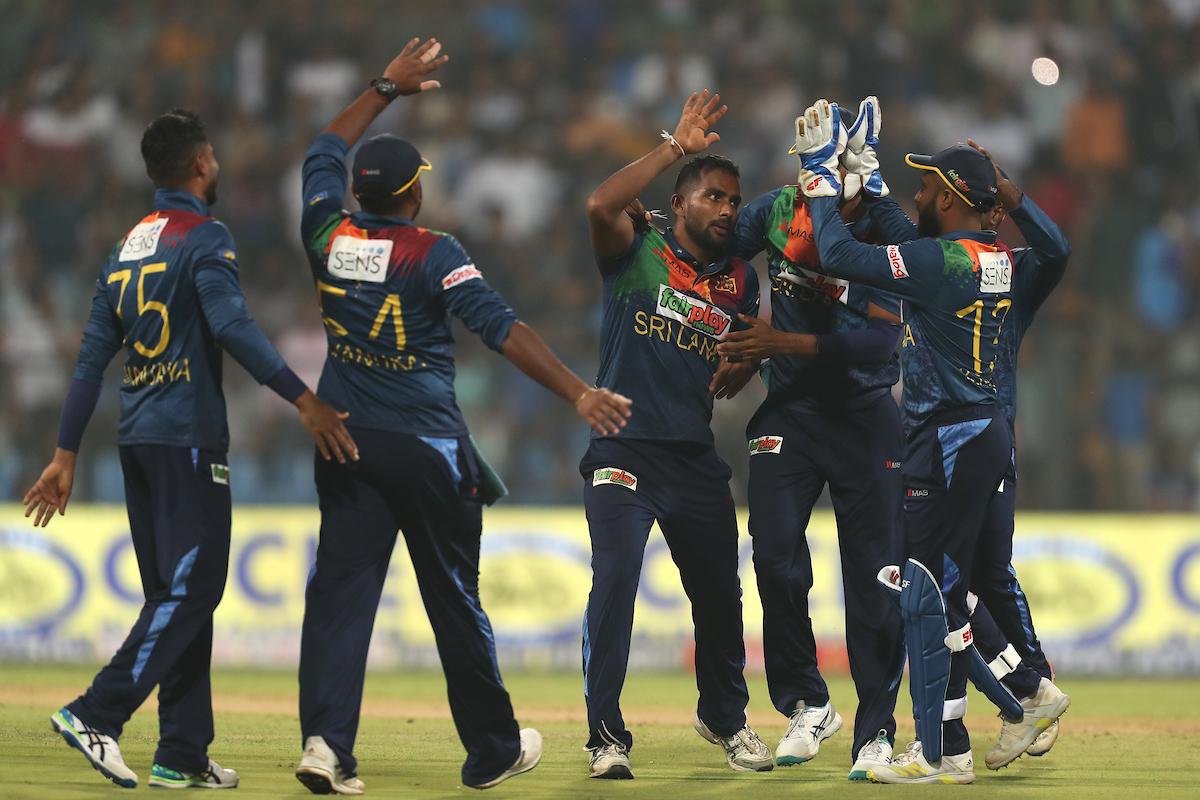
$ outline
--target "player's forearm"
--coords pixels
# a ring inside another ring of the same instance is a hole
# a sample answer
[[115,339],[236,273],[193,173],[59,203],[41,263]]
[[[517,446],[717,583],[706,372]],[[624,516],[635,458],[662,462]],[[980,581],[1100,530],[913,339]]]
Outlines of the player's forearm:
[[882,249],[856,241],[841,219],[837,209],[837,198],[819,197],[810,200],[814,236],[817,246],[822,269],[830,275],[888,291],[893,280],[885,264],[878,264],[877,251]]
[[1071,248],[1061,228],[1028,196],[1024,196],[1019,205],[1010,209],[1009,215],[1024,237],[1029,247],[1037,252],[1042,263],[1055,263],[1064,266],[1071,253]]
[[373,89],[368,89],[350,104],[324,129],[323,133],[332,133],[342,138],[352,148],[370,125],[389,104],[389,101]]
[[518,321],[511,328],[501,348],[502,354],[522,372],[541,385],[568,402],[574,403],[591,387],[565,366],[533,329]]
[[621,169],[607,179],[592,193],[587,202],[587,214],[591,221],[616,221],[624,214],[624,210],[653,180],[681,157],[680,149],[665,140],[643,157]]
[[57,443],[58,449],[73,454],[78,452],[84,432],[97,404],[101,388],[100,384],[78,378],[74,378],[71,383],[64,404],[60,421]]
[[823,359],[847,365],[868,364],[877,364],[888,360],[895,351],[900,333],[899,326],[879,319],[869,318],[865,328],[815,336],[817,354]]
[[882,244],[898,244],[917,239],[919,235],[918,228],[898,204],[890,197],[864,201],[864,215],[874,240]]

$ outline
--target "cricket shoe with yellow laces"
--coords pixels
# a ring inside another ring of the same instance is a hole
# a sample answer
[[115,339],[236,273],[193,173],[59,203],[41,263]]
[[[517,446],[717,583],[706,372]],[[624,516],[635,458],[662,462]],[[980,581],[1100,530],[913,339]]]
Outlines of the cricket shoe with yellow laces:
[[871,782],[893,784],[930,784],[934,783],[955,784],[969,784],[975,781],[971,751],[956,755],[944,755],[937,764],[932,764],[924,758],[920,741],[911,742],[905,752],[895,757],[890,764],[875,766],[868,769],[867,776]]
[[1057,688],[1049,679],[1042,678],[1037,691],[1033,696],[1019,700],[1024,711],[1023,720],[1018,723],[1004,722],[995,744],[985,757],[987,768],[995,770],[1000,769],[1020,757],[1041,734],[1049,729],[1070,706],[1070,697]]

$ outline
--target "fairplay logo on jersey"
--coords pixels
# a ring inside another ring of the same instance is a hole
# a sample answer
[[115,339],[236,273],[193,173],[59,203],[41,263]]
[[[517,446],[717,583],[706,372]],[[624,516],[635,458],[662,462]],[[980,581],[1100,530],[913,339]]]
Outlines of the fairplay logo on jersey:
[[778,274],[779,279],[803,288],[827,299],[830,303],[835,302],[848,303],[849,281],[825,275],[791,264],[782,264]]
[[119,261],[137,261],[153,255],[157,249],[162,232],[168,222],[168,218],[164,217],[149,219],[138,224],[127,234],[119,255]]
[[473,263],[468,263],[448,273],[442,280],[443,291],[447,290],[468,281],[478,279],[482,279],[482,274]]
[[636,492],[638,479],[631,473],[616,467],[597,468],[593,474],[593,487],[608,484],[621,486]]
[[1011,260],[1006,252],[980,252],[978,256],[980,267],[980,292],[995,294],[1011,292],[1012,270]]
[[730,329],[731,317],[712,304],[687,296],[664,284],[660,284],[656,312],[661,316],[681,322],[686,326],[719,340],[723,339]]
[[338,236],[334,240],[330,249],[327,264],[327,270],[332,276],[347,280],[382,283],[386,280],[394,241],[387,239],[365,239],[352,236]]
[[749,440],[749,455],[764,454],[777,454],[781,453],[783,441],[783,437],[779,436],[765,435]]
[[909,273],[901,253],[898,245],[887,245],[886,252],[893,279],[909,278]]

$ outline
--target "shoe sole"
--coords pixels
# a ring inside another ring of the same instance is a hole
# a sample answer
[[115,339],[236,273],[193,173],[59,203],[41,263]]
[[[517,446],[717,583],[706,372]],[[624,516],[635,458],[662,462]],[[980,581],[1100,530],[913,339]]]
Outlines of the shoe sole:
[[588,776],[593,779],[622,780],[633,780],[634,776],[630,768],[623,765],[614,765],[599,773],[592,773]]
[[138,785],[136,780],[121,778],[117,776],[94,759],[84,746],[78,741],[73,731],[59,723],[56,717],[52,716],[50,720],[53,731],[59,734],[68,745],[81,753],[92,767],[104,777],[121,788],[133,789]]
[[1025,754],[1028,747],[1033,741],[1068,710],[1071,702],[1069,695],[1064,694],[1055,708],[1054,712],[1043,719],[1048,721],[1046,725],[1040,728],[1034,728],[1021,744],[1012,757],[1002,762],[998,762],[994,765],[985,759],[986,767],[991,770],[998,770],[1011,764]]
[[976,779],[974,774],[962,775],[942,774],[925,776],[920,778],[909,779],[892,782],[881,780],[874,774],[874,770],[868,770],[867,775],[870,782],[880,784],[902,785],[907,784],[952,784],[961,785],[973,783]]
[[311,793],[320,795],[335,794],[332,783],[328,775],[310,768],[302,768],[296,770],[295,775],[299,782],[309,789]]
[[[806,757],[789,755],[776,757],[775,762],[780,767],[794,766],[806,763],[816,757],[819,753],[820,744],[833,736],[840,731],[843,723],[842,718],[835,711],[835,716],[834,721],[817,740],[818,751],[812,755]],[[857,780],[854,777],[850,780]]]
[[529,772],[539,764],[543,753],[539,753],[536,758],[530,763],[524,766],[511,768],[496,778],[486,783],[478,785],[471,785],[470,788],[482,790],[494,787],[510,778]]
[[[1040,758],[1048,754],[1057,741],[1058,733],[1062,730],[1060,725],[1056,730],[1054,737],[1050,740],[1050,744],[1043,749],[1035,750],[1036,738],[1025,751],[1028,756]],[[1048,726],[1046,730],[1042,732],[1043,734],[1053,726]]]

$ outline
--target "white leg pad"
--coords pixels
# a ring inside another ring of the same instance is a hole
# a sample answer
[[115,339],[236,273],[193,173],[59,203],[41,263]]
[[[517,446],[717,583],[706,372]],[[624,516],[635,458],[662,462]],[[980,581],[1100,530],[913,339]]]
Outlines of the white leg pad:
[[955,699],[949,699],[944,702],[942,721],[949,721],[963,718],[967,710],[967,698],[965,696]]

